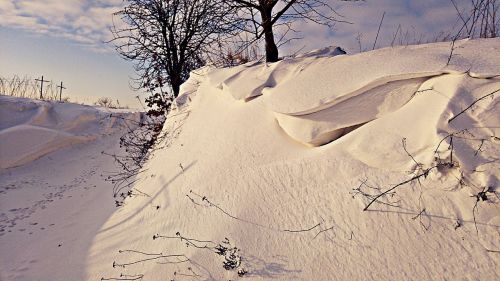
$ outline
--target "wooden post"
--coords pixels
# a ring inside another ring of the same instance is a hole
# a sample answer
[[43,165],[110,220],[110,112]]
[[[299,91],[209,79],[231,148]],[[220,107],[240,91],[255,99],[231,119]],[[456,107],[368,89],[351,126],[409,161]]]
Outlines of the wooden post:
[[62,101],[62,90],[67,88],[63,87],[63,83],[61,80],[60,86],[58,86],[56,87],[60,89],[60,101]]
[[41,79],[35,79],[35,81],[41,82],[40,93],[40,99],[43,99],[43,83],[46,82],[50,82],[46,80],[44,80],[44,76],[42,75]]

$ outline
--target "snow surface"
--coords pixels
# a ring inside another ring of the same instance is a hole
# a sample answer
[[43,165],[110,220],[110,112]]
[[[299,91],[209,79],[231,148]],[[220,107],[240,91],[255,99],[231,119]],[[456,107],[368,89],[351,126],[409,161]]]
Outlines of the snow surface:
[[[127,199],[123,207],[114,210],[104,195],[102,180],[96,176],[111,163],[95,153],[98,148],[116,150],[117,134],[99,137],[94,141],[59,150],[36,161],[0,172],[2,191],[0,198],[2,225],[16,223],[0,236],[0,280],[127,280],[252,280],[499,280],[500,220],[499,204],[500,114],[498,93],[482,99],[464,113],[459,113],[478,99],[500,89],[500,39],[458,41],[450,64],[446,65],[450,50],[450,43],[390,48],[354,55],[342,55],[330,48],[271,64],[253,62],[233,68],[197,70],[182,87],[176,110],[172,111],[164,128],[166,138],[149,160],[133,187],[149,195]],[[176,236],[177,232],[186,237],[219,243],[227,237],[240,251],[242,266],[249,272],[242,277],[222,267],[222,259],[206,248],[189,247],[177,239],[153,239],[153,235]],[[354,191],[360,186],[367,192],[376,194],[410,178],[420,171],[416,161],[424,168],[432,167],[439,161],[452,161],[454,165],[431,170],[427,176],[400,187],[387,199],[397,207],[374,203],[367,212],[362,210],[369,201]],[[29,203],[44,192],[45,185],[61,187],[61,196],[70,195],[78,199],[65,198],[53,203]],[[75,183],[74,187],[65,189],[63,183],[75,169],[81,171],[78,176],[100,186],[83,191],[78,188],[88,183]],[[26,114],[12,120],[1,121],[2,132],[18,126],[32,125]],[[53,220],[56,224],[44,232],[28,224],[38,222],[51,226]],[[161,255],[184,255],[189,261],[173,258],[153,258]],[[476,195],[489,188],[486,201],[479,200]],[[95,172],[91,177],[83,173],[87,170]]]
[[103,174],[116,170],[114,160],[100,152],[120,153],[118,142],[120,137],[139,120],[141,114],[121,110],[107,109],[68,103],[51,102],[0,96],[0,274],[0,280],[85,280],[85,261],[88,249],[100,227],[116,209],[112,195],[112,184],[104,181]]
[[123,130],[122,121],[118,116],[122,115],[119,110],[114,110],[116,117],[108,118],[112,112],[108,109],[74,104],[40,101],[4,96],[0,96],[0,155],[1,161],[0,168],[9,168],[22,165],[33,161],[42,156],[65,147],[84,142],[90,141],[102,136],[112,134]]

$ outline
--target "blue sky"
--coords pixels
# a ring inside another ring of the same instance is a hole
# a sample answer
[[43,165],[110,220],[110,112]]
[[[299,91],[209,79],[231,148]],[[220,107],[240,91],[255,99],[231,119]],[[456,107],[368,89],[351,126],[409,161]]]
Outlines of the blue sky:
[[[108,44],[103,43],[111,38],[108,29],[112,22],[112,13],[120,8],[123,0],[0,0],[0,77],[10,77],[15,74],[37,77],[43,74],[45,78],[58,82],[63,81],[68,88],[67,93],[79,101],[88,96],[97,97],[108,96],[134,107],[138,106],[134,96],[146,96],[129,89],[129,79],[133,74],[132,64],[119,58]],[[281,49],[283,55],[300,50],[305,51],[330,45],[342,46],[350,52],[359,52],[359,41],[363,50],[372,48],[378,25],[383,12],[386,12],[377,47],[390,46],[394,33],[399,29],[400,39],[408,41],[417,40],[424,41],[431,40],[440,32],[452,32],[457,25],[457,16],[450,0],[369,0],[352,3],[330,0],[340,14],[354,24],[337,24],[333,30],[313,24],[297,21],[295,28],[303,31],[300,35],[304,39],[295,41]],[[469,0],[456,0],[460,7],[466,11]]]

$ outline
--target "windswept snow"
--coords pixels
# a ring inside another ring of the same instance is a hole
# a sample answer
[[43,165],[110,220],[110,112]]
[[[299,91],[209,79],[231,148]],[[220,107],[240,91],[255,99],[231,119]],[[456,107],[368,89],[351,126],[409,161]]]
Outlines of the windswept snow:
[[[300,115],[315,112],[389,82],[424,77],[429,77],[445,73],[464,73],[468,71],[473,75],[479,77],[488,77],[498,75],[500,62],[499,56],[492,55],[500,53],[500,47],[485,40],[481,43],[464,40],[457,42],[449,66],[447,62],[451,48],[450,43],[440,43],[412,46],[404,46],[382,49],[350,56],[345,55],[315,59],[313,63],[306,62],[299,70],[276,86],[264,90],[266,102],[273,111],[285,114]],[[489,54],[488,60],[478,58],[477,54]],[[306,83],[302,81],[316,81],[313,83]]]
[[104,181],[103,175],[117,170],[114,159],[100,152],[120,154],[119,139],[129,128],[134,128],[141,117],[140,113],[133,113],[122,110],[113,110],[67,103],[41,101],[19,98],[0,96],[0,280],[86,280],[85,260],[89,246],[102,225],[116,209],[112,195],[112,183]]
[[[337,47],[330,47],[292,58],[287,58],[275,64],[257,63],[253,62],[229,69],[219,69],[211,71],[207,76],[210,84],[236,99],[248,101],[263,94],[266,106],[275,114],[280,125],[290,136],[299,141],[313,146],[324,144],[367,122],[398,109],[410,99],[424,81],[432,77],[447,74],[456,75],[466,73],[471,77],[482,78],[491,78],[499,75],[500,56],[489,56],[500,52],[500,48],[495,40],[481,40],[477,41],[461,40],[452,45],[448,42],[423,45],[394,47],[353,55],[346,55]],[[487,59],[477,54],[489,54]],[[364,112],[358,112],[357,108],[363,108]],[[303,81],[315,81],[307,84]]]
[[[147,162],[134,187],[147,195],[126,199],[124,207],[98,216],[95,224],[86,218],[85,243],[79,243],[74,235],[79,226],[68,224],[58,232],[57,239],[37,236],[43,247],[24,233],[20,236],[7,233],[0,237],[1,277],[7,280],[101,280],[132,279],[153,280],[498,280],[500,237],[499,185],[500,179],[500,117],[499,98],[500,80],[500,39],[458,41],[449,65],[450,43],[390,48],[346,56],[333,47],[269,64],[254,62],[232,68],[197,70],[182,87],[176,109],[171,112],[164,127],[165,139]],[[186,240],[160,238],[156,235],[175,237],[177,232],[184,237],[218,243],[227,238],[240,250],[241,267],[249,271],[243,277],[222,267],[222,258],[203,246],[213,244],[201,242],[186,248]],[[361,194],[378,194],[419,174],[423,176],[395,189],[382,201],[363,211],[369,200]],[[60,248],[73,246],[76,255],[61,267],[47,266],[49,262],[63,259]],[[3,217],[11,219],[9,198],[12,190],[0,194]],[[28,123],[31,118],[20,116],[18,121],[1,122],[2,130]],[[37,169],[36,162],[11,170],[13,175],[27,172],[26,167]],[[52,211],[66,212],[68,206],[61,205]],[[51,247],[58,240],[65,241],[62,247]],[[0,174],[5,180],[14,181],[14,177]]]
[[115,117],[110,118],[111,110],[73,104],[30,100],[5,96],[0,96],[0,160],[0,169],[18,166],[28,163],[42,156],[65,147],[88,141],[123,130],[123,120],[117,117],[128,115],[114,111]]
[[280,125],[287,134],[298,141],[316,146],[327,143],[347,133],[353,128],[357,127],[391,112],[395,111],[400,108],[412,98],[425,80],[424,77],[390,82],[349,98],[325,109],[308,114],[300,115],[291,115],[274,113]]

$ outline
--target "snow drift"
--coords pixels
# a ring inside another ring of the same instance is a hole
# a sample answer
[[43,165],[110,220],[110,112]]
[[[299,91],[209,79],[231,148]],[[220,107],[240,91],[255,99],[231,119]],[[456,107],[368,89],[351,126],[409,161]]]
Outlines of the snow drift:
[[[325,280],[493,280],[499,279],[498,262],[500,219],[499,204],[500,114],[498,92],[500,81],[500,39],[458,41],[449,62],[451,43],[389,48],[353,55],[344,55],[335,46],[271,64],[253,62],[232,68],[196,70],[182,87],[176,110],[170,113],[164,128],[166,138],[149,160],[133,187],[148,195],[131,198],[105,221],[86,250],[85,273],[61,267],[66,279],[107,280]],[[239,268],[248,271],[242,276],[223,267],[224,258],[210,250],[226,238],[239,249]],[[13,262],[2,272],[8,280],[43,279],[55,279],[47,260],[44,268],[20,270]],[[362,211],[373,197],[406,181],[371,206],[367,211]],[[29,252],[30,260],[58,253],[56,248],[43,253]],[[16,239],[5,234],[1,246]],[[71,248],[71,237],[60,238]],[[46,259],[53,263],[61,256]]]
[[[65,147],[93,140],[101,136],[112,134],[123,129],[123,117],[130,114],[122,114],[117,110],[112,111],[108,109],[72,104],[24,99],[5,96],[0,96],[0,160],[1,158],[0,169],[18,166],[28,163],[42,156]],[[141,118],[137,114],[132,118]],[[111,113],[116,114],[110,118]]]
[[[197,70],[183,87],[176,111],[172,112],[164,131],[170,135],[168,147],[158,152],[147,164],[148,172],[136,187],[152,196],[143,200],[132,200],[109,220],[104,231],[97,236],[89,255],[89,273],[91,277],[143,276],[144,280],[160,280],[164,275],[173,278],[180,273],[200,275],[200,279],[217,280],[238,279],[237,273],[222,269],[221,259],[205,250],[189,247],[174,239],[152,239],[153,235],[175,236],[176,232],[193,239],[221,241],[226,237],[241,250],[242,266],[249,272],[241,279],[258,280],[370,280],[498,279],[498,260],[494,251],[499,249],[498,174],[500,150],[498,144],[498,94],[482,99],[473,109],[460,113],[468,105],[500,88],[500,56],[500,39],[458,41],[449,63],[450,43],[390,48],[354,55],[343,55],[332,48],[323,56],[324,50],[270,64],[253,62],[233,68]],[[441,161],[449,164],[430,171],[427,175],[404,186],[385,201],[388,205],[374,203],[370,212],[362,212],[369,200],[360,193],[377,194]],[[158,257],[160,253],[186,255],[191,261],[175,264],[175,259]],[[478,202],[477,194],[488,189],[487,200]],[[158,263],[144,260],[154,256]],[[111,259],[116,268],[109,268]],[[447,121],[460,114],[452,123]]]
[[[480,44],[475,44],[463,39],[456,44],[450,58],[450,43],[445,43],[400,47],[378,50],[351,56],[344,55],[337,47],[330,47],[329,56],[318,56],[316,52],[268,65],[251,63],[228,70],[216,70],[207,76],[212,85],[230,94],[236,99],[247,100],[264,94],[265,103],[276,116],[283,129],[296,140],[312,145],[321,145],[337,138],[353,128],[380,117],[401,107],[412,98],[422,83],[431,77],[446,74],[460,74],[467,73],[471,77],[488,79],[497,76],[500,62],[497,55],[488,61],[478,57],[476,53],[498,54],[500,50],[495,40],[485,41]],[[305,83],[305,81],[314,81],[314,83]],[[361,113],[358,109],[366,110]]]
[[0,280],[84,280],[85,268],[84,264],[89,246],[104,221],[115,211],[114,200],[110,194],[113,185],[102,176],[117,170],[113,158],[101,153],[120,154],[119,140],[122,135],[137,126],[137,122],[141,119],[141,113],[122,110],[99,108],[75,104],[33,100],[6,96],[0,96]]

